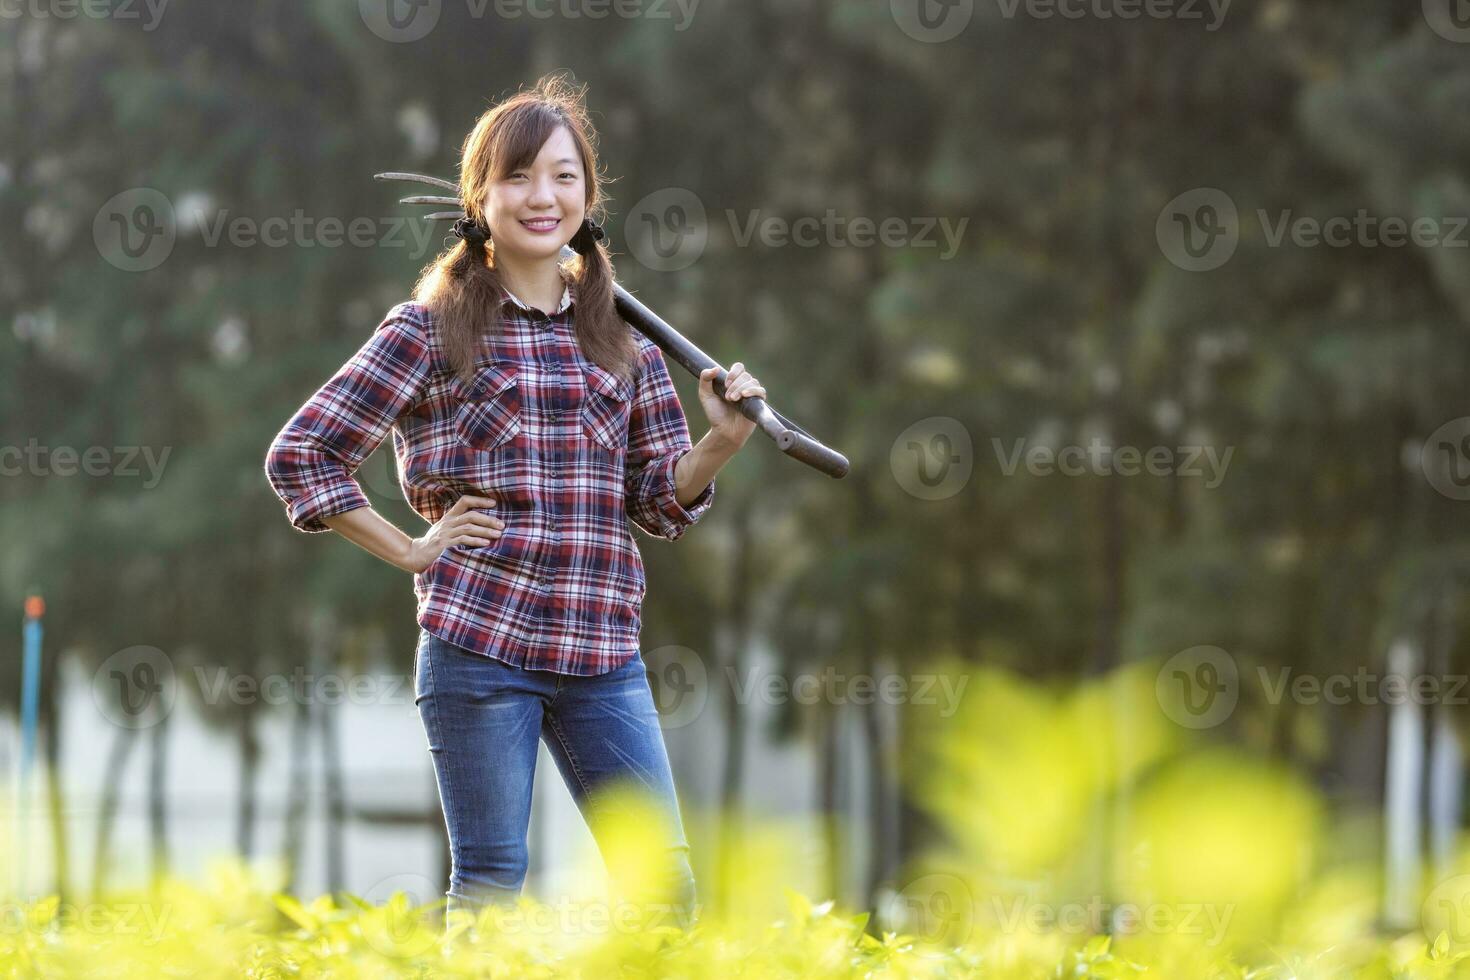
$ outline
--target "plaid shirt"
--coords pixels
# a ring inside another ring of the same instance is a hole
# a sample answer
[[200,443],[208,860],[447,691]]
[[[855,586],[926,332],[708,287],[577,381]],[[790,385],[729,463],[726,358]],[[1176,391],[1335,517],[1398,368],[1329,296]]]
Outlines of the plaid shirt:
[[452,545],[414,580],[419,626],[453,644],[518,666],[579,675],[602,674],[625,664],[638,651],[645,569],[628,520],[653,537],[674,541],[711,506],[715,486],[712,480],[686,509],[675,497],[674,465],[692,448],[687,422],[659,347],[638,332],[638,382],[632,386],[583,357],[575,340],[569,289],[554,315],[530,309],[507,292],[502,307],[505,332],[494,353],[482,353],[474,380],[468,387],[449,371],[427,310],[413,301],[396,305],[355,355],[304,404],[273,440],[265,461],[266,476],[295,527],[308,533],[330,530],[320,519],[370,504],[352,475],[391,430],[402,490],[412,508],[428,522],[437,522],[461,494],[493,496],[498,505],[489,511],[507,524],[489,546]]

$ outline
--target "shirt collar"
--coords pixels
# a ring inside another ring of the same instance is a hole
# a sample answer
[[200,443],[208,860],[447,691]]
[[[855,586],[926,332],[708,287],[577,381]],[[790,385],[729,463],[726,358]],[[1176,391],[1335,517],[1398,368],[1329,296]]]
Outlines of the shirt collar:
[[[564,288],[560,303],[552,315],[556,315],[565,311],[572,303],[570,284],[566,284]],[[507,288],[502,285],[501,289],[506,298],[527,312],[535,312],[532,308],[517,297]]]

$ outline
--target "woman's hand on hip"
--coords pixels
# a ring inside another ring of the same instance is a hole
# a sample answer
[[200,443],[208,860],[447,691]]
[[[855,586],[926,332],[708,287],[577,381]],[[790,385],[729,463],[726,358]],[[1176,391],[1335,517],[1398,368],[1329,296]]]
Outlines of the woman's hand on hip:
[[497,502],[492,498],[466,494],[459,497],[448,511],[423,536],[413,539],[410,551],[412,571],[423,572],[451,545],[464,544],[475,546],[488,546],[502,535],[506,523],[480,508],[494,508]]

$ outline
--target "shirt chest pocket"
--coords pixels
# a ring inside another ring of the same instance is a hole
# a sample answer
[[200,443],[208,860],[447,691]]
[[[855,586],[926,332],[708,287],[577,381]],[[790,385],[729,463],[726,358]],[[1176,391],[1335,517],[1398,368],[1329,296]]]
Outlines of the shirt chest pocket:
[[632,395],[631,384],[590,361],[584,368],[587,390],[581,414],[584,431],[595,444],[609,451],[623,451],[626,447]]
[[478,367],[472,383],[468,384],[456,376],[452,383],[454,392],[461,401],[454,418],[454,429],[459,441],[480,451],[494,449],[512,440],[521,429],[522,398],[516,365],[503,363],[493,363]]

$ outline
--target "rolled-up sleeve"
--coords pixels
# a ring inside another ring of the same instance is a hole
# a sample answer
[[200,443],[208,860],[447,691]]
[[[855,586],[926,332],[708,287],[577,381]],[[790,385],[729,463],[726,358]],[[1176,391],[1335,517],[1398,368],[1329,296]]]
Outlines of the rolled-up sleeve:
[[711,480],[687,507],[679,503],[676,494],[675,471],[678,459],[693,449],[685,416],[660,349],[647,338],[640,338],[640,371],[630,415],[625,470],[625,509],[632,522],[650,535],[668,540],[676,540],[709,509],[713,501],[715,481]]
[[420,397],[429,379],[431,359],[427,334],[412,303],[394,306],[360,349],[299,409],[274,438],[265,458],[265,471],[271,487],[285,505],[291,525],[304,532],[330,531],[322,518],[370,505],[352,474],[379,445],[395,423]]

